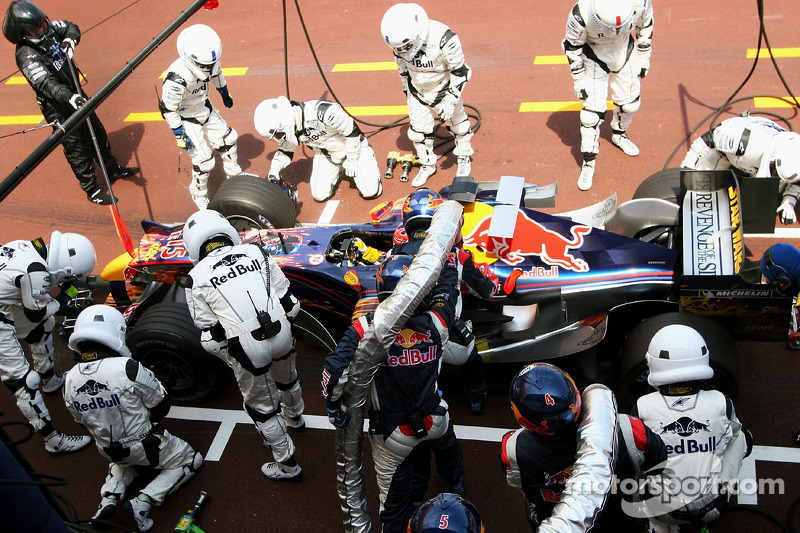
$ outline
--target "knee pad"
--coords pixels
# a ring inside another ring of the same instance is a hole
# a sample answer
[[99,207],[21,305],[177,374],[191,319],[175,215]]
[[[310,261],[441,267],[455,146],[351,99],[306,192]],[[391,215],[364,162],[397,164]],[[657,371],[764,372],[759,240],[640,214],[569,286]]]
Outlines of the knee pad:
[[615,112],[618,108],[621,113],[635,113],[639,109],[640,105],[640,100],[638,97],[636,100],[630,103],[619,105],[615,105]]
[[457,124],[453,124],[449,129],[455,136],[462,136],[467,135],[470,131],[470,123],[469,119],[467,119],[462,121]]
[[217,149],[221,152],[225,152],[229,150],[235,146],[238,139],[238,132],[234,129],[229,127],[225,134],[222,138],[223,144]]
[[433,139],[432,133],[425,134],[427,133],[420,132],[410,127],[409,128],[407,133],[409,140],[413,143],[421,143],[425,142],[427,138]]
[[211,172],[214,168],[216,163],[215,158],[212,156],[207,159],[203,161],[196,165],[193,165],[193,169],[196,174],[207,174]]
[[603,121],[605,116],[605,112],[600,113],[592,111],[585,109],[581,109],[579,114],[580,122],[582,127],[591,128],[595,128],[599,126]]

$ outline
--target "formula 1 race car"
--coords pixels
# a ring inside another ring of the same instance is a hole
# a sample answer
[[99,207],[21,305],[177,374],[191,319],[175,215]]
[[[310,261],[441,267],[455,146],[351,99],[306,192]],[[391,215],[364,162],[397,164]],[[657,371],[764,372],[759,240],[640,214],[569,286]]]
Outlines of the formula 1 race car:
[[[556,184],[541,187],[524,183],[524,178],[505,176],[498,182],[480,182],[461,176],[439,193],[464,205],[463,244],[478,263],[486,263],[502,283],[517,270],[514,289],[485,301],[465,295],[463,318],[471,320],[480,354],[487,363],[544,361],[593,349],[596,363],[604,367],[623,407],[647,390],[644,354],[652,334],[668,323],[684,323],[701,331],[710,347],[715,386],[735,398],[739,376],[734,339],[785,340],[791,317],[792,301],[761,281],[758,264],[745,257],[739,179],[730,171],[678,171],[657,173],[643,182],[632,200],[617,206],[616,195],[594,206],[555,216],[536,209],[553,205]],[[356,243],[388,252],[401,219],[401,202],[385,202],[371,210],[369,221],[360,224],[296,225],[293,203],[276,184],[255,176],[242,175],[225,181],[209,205],[230,219],[245,242],[258,244],[277,260],[290,282],[292,293],[301,301],[302,311],[293,324],[297,337],[331,350],[352,319],[374,308],[376,265],[362,260]],[[143,221],[145,233],[133,258],[126,254],[109,264],[100,276],[111,284],[108,303],[123,310],[129,325],[128,343],[134,357],[155,371],[178,401],[193,401],[207,396],[217,383],[223,364],[204,352],[186,306],[183,288],[191,265],[181,239],[182,225]]]

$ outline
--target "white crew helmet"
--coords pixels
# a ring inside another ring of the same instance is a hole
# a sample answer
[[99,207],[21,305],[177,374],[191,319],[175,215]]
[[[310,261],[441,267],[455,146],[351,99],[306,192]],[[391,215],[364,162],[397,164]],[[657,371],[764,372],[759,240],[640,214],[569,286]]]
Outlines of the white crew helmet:
[[424,9],[416,3],[402,3],[391,6],[384,15],[381,24],[381,29],[384,41],[393,49],[396,55],[408,61],[412,60],[425,43],[429,29],[429,19]]
[[69,278],[81,278],[91,273],[96,263],[96,254],[94,246],[88,238],[76,233],[63,233],[55,231],[51,234],[47,257],[47,270],[53,278],[51,282],[53,288]]
[[632,23],[634,14],[634,0],[592,0],[592,16],[598,26],[606,36],[620,35],[629,33],[633,27]]
[[201,258],[201,249],[212,237],[224,236],[231,240],[234,245],[239,245],[241,241],[238,233],[226,218],[217,211],[206,209],[194,213],[187,220],[183,228],[182,234],[185,247],[193,264],[197,264]]
[[778,174],[783,181],[791,184],[800,181],[800,134],[793,132],[786,132],[775,135],[775,150],[774,155],[775,166]]
[[296,144],[296,127],[295,114],[291,103],[286,96],[279,96],[279,97],[262,101],[257,107],[254,114],[254,124],[257,131],[261,136],[268,140],[275,138],[279,133],[283,133],[291,143]]
[[184,29],[179,35],[177,41],[178,52],[186,67],[200,79],[208,79],[215,65],[220,59],[222,52],[222,43],[217,33],[211,28],[202,24],[197,24]]
[[97,304],[87,308],[80,313],[74,325],[74,330],[69,338],[68,345],[70,349],[76,352],[81,352],[81,343],[88,341],[95,342],[107,347],[125,357],[131,357],[131,353],[126,344],[126,335],[127,325],[124,317],[120,311],[107,305]]
[[663,327],[653,337],[647,349],[646,358],[649,369],[648,383],[655,387],[683,382],[709,379],[713,377],[714,372],[710,365],[709,351],[703,337],[694,329],[686,325],[674,324]]

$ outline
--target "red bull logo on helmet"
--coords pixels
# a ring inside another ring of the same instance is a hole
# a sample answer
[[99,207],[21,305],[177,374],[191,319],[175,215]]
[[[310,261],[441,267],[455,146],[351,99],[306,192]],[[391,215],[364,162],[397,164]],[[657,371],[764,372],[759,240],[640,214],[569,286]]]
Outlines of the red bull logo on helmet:
[[540,257],[544,263],[579,272],[589,271],[589,265],[583,260],[569,253],[571,249],[578,249],[583,245],[585,235],[592,231],[590,226],[575,225],[570,228],[571,239],[543,226],[530,218],[521,209],[517,214],[516,224],[513,237],[492,237],[488,234],[491,223],[491,213],[481,218],[463,239],[464,245],[478,248],[489,255],[493,255],[508,264],[516,265],[524,261],[525,256],[535,255]]

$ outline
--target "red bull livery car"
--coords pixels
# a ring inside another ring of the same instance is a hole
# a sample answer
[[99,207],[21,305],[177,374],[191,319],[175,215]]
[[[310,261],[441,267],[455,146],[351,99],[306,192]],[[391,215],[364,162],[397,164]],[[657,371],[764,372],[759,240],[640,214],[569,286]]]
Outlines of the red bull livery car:
[[[762,284],[757,264],[744,257],[739,182],[733,172],[685,172],[653,175],[641,185],[635,199],[617,206],[616,198],[573,212],[553,216],[535,208],[552,206],[556,187],[525,184],[522,178],[505,176],[498,182],[480,182],[460,177],[440,193],[464,204],[463,245],[503,283],[513,272],[519,273],[514,290],[485,301],[465,295],[463,317],[472,321],[480,354],[486,362],[528,362],[552,359],[593,349],[596,361],[610,372],[622,404],[646,390],[644,351],[654,332],[667,323],[683,322],[699,329],[709,343],[718,387],[735,396],[737,377],[734,338],[786,340],[792,300],[781,296],[771,287]],[[351,320],[375,306],[375,265],[363,262],[357,248],[363,244],[388,252],[401,219],[400,202],[384,202],[371,211],[369,221],[359,224],[295,225],[293,203],[273,183],[255,176],[241,176],[225,181],[209,206],[227,216],[241,232],[242,241],[258,243],[279,262],[304,310],[295,321],[296,336],[332,348]],[[111,283],[110,303],[124,310],[129,326],[128,342],[133,356],[155,370],[178,400],[196,400],[209,393],[217,381],[221,364],[203,351],[185,304],[182,282],[191,265],[181,239],[181,226],[144,222],[145,233],[132,261],[127,254],[107,267],[101,276]]]

